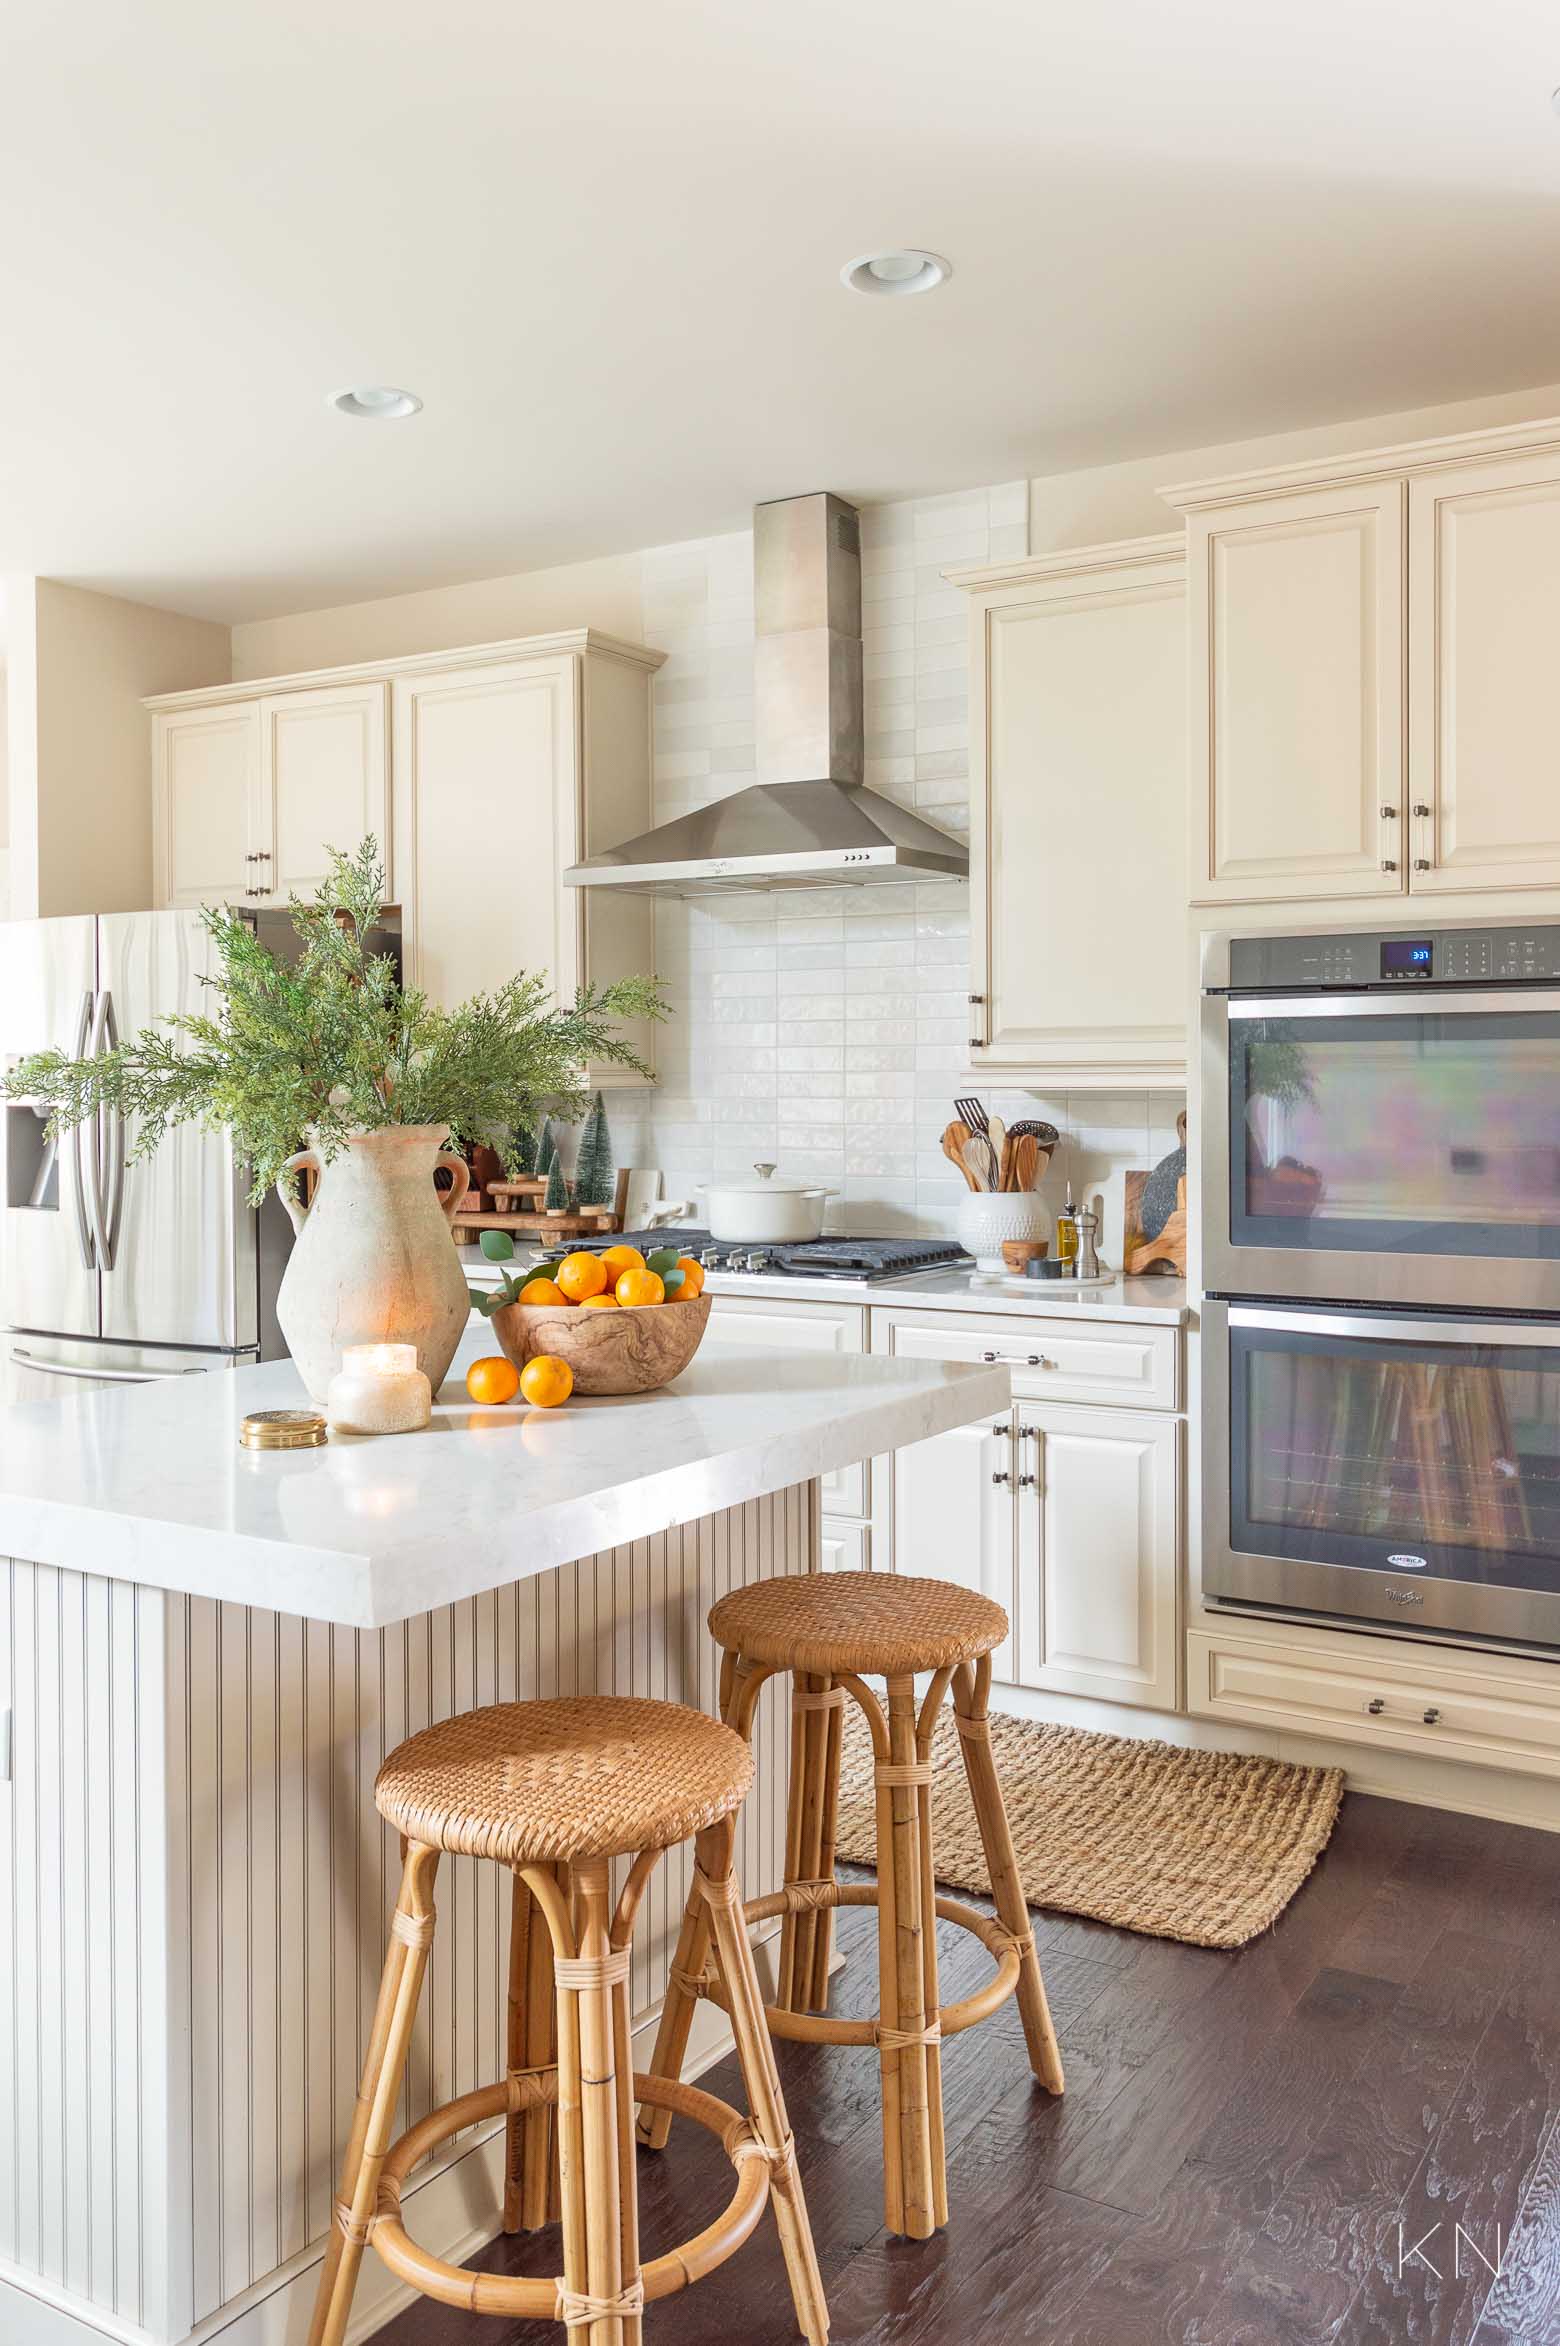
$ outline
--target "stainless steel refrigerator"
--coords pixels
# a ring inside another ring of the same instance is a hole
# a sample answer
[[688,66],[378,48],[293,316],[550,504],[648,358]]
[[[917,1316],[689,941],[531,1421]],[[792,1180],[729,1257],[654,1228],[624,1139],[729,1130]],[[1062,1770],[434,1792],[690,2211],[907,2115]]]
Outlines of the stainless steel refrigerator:
[[[70,1382],[139,1381],[248,1362],[261,1356],[261,1220],[249,1203],[228,1139],[189,1125],[169,1135],[151,1158],[129,1162],[133,1134],[110,1112],[55,1144],[45,1138],[46,1107],[8,1102],[4,1107],[3,1215],[0,1219],[0,1300],[6,1331],[4,1392],[11,1400],[62,1394]],[[0,1064],[9,1069],[25,1054],[54,1045],[77,1055],[102,1051],[161,1016],[201,1008],[213,948],[197,914],[169,911],[44,920],[0,925]]]

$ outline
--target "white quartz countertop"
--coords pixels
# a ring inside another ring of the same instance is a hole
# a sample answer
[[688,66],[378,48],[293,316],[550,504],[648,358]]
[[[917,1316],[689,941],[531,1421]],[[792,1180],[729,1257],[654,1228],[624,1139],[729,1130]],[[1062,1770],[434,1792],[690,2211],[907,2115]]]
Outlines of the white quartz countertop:
[[[1027,1281],[1023,1289],[985,1282],[968,1266],[886,1281],[713,1273],[708,1280],[709,1293],[723,1298],[747,1296],[795,1301],[822,1300],[887,1307],[950,1310],[986,1316],[1001,1315],[1102,1319],[1176,1326],[1185,1323],[1189,1315],[1187,1282],[1167,1277],[1130,1277],[1118,1274],[1104,1284],[1057,1292],[1051,1285]],[[505,1267],[488,1263],[477,1247],[462,1248],[462,1265],[471,1286],[498,1285]]]
[[467,1335],[426,1432],[374,1439],[335,1438],[318,1451],[253,1453],[238,1448],[238,1422],[247,1411],[305,1403],[297,1373],[285,1362],[0,1408],[0,1554],[344,1624],[378,1627],[548,1570],[979,1419],[1009,1405],[1007,1369],[711,1346],[666,1390],[626,1399],[573,1400],[557,1411],[472,1406],[463,1391],[466,1363],[495,1346],[481,1327]]

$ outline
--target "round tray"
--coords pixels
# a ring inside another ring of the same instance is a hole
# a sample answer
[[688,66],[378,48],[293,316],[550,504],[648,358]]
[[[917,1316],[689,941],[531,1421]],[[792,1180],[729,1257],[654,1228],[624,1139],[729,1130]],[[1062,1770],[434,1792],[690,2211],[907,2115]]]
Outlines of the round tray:
[[1068,1277],[1057,1279],[1040,1279],[1019,1275],[972,1273],[969,1283],[971,1289],[1027,1294],[1042,1297],[1075,1292],[1113,1284],[1122,1274],[1113,1269],[1106,1269],[1086,1278]]

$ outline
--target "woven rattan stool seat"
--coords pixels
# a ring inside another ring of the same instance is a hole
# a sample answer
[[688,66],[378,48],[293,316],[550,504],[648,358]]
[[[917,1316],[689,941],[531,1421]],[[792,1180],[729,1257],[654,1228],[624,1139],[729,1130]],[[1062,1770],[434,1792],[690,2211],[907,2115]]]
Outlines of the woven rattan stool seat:
[[820,1675],[922,1672],[972,1661],[994,1649],[1008,1635],[1008,1617],[997,1603],[963,1586],[941,1580],[874,1572],[836,1572],[756,1582],[721,1599],[709,1614],[709,1629],[719,1644],[751,1661]]
[[457,1716],[416,1735],[392,1751],[379,1772],[374,1794],[380,1813],[412,1842],[512,1865],[620,1855],[679,1844],[738,1808],[752,1783],[753,1755],[741,1736],[699,1712],[666,1702],[607,1696],[494,1705]]

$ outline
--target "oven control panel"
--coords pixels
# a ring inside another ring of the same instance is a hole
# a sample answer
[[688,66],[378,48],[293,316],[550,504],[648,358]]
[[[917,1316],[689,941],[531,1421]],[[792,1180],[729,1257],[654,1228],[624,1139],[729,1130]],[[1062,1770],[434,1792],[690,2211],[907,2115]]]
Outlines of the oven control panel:
[[1249,936],[1230,939],[1229,984],[1235,990],[1320,990],[1385,989],[1439,983],[1461,985],[1560,982],[1560,923],[1526,923],[1501,927],[1403,930],[1299,936]]

